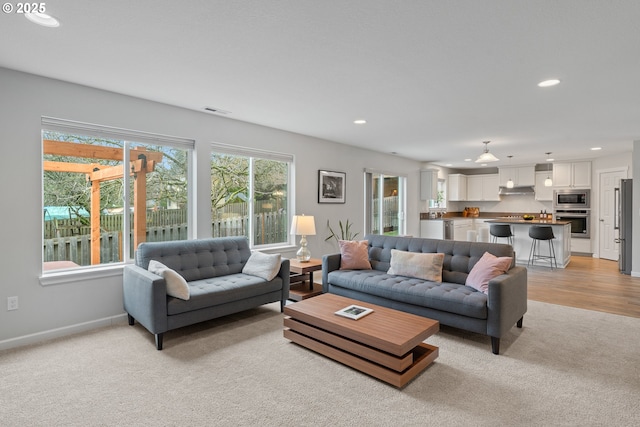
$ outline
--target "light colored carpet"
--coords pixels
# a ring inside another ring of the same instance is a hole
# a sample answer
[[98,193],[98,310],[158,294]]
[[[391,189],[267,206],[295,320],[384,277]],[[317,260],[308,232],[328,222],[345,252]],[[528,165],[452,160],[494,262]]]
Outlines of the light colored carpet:
[[299,426],[410,426],[559,425],[640,426],[640,319],[620,316],[530,301],[523,329],[514,328],[502,343],[501,356],[491,354],[489,338],[445,327],[427,342],[440,347],[440,357],[402,391],[287,341],[282,336],[282,315],[275,303],[240,314],[167,333],[163,352],[155,350],[152,335],[138,325],[131,327],[124,324],[32,346],[0,352],[0,425],[5,426],[202,426],[250,425]]

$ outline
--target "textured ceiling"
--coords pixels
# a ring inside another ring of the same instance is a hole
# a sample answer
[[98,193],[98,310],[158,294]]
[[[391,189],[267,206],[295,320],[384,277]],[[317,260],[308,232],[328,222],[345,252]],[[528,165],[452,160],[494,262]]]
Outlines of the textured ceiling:
[[[548,151],[557,160],[585,159],[632,151],[632,141],[640,139],[640,0],[448,0],[383,1],[379,0],[202,1],[130,0],[92,1],[70,0],[46,3],[47,11],[62,22],[58,29],[39,27],[15,13],[0,15],[0,66],[202,111],[207,106],[230,111],[227,117],[425,161],[462,167],[478,166],[463,160],[481,154],[484,140],[492,141],[488,148],[502,160],[489,165],[543,163]],[[541,89],[535,84],[550,77],[563,81],[556,87]],[[369,121],[365,126],[352,124],[358,117]],[[598,153],[589,150],[596,145],[603,148]]]

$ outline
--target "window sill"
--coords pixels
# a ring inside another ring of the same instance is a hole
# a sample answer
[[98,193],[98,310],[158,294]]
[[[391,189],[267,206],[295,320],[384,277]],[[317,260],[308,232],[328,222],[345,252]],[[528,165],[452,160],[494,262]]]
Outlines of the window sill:
[[39,277],[40,284],[43,286],[47,286],[65,284],[74,282],[105,278],[109,277],[122,276],[122,271],[124,266],[123,262],[118,264],[95,267],[91,267],[55,272],[47,272]]

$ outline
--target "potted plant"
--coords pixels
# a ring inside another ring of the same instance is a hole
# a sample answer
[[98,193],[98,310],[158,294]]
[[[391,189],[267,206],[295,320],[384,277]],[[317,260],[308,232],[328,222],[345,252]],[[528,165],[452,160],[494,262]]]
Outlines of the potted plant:
[[357,237],[359,233],[357,232],[354,233],[351,229],[353,224],[347,219],[345,223],[339,221],[339,233],[338,235],[331,226],[329,220],[327,222],[327,226],[331,234],[325,239],[326,242],[334,238],[338,244],[338,240],[353,240]]

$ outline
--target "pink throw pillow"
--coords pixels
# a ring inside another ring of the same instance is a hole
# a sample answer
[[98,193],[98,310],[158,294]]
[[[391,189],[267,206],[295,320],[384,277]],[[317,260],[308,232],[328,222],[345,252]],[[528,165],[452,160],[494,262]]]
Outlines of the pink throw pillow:
[[339,240],[340,251],[341,255],[341,262],[340,269],[343,270],[349,269],[350,270],[370,270],[371,266],[368,255],[368,240],[358,241]]
[[492,279],[507,272],[513,261],[512,257],[497,257],[487,252],[485,252],[478,262],[474,266],[467,277],[465,285],[473,288],[484,293],[488,293],[488,282]]

